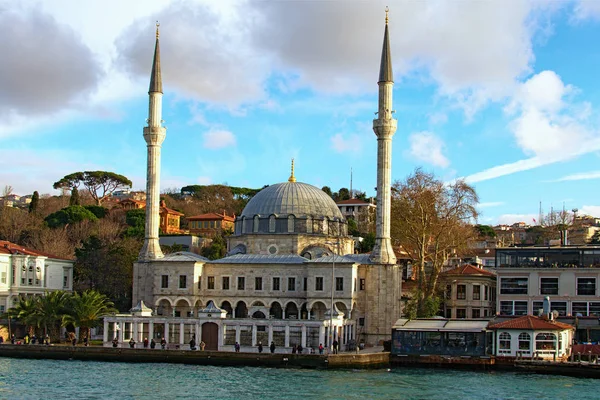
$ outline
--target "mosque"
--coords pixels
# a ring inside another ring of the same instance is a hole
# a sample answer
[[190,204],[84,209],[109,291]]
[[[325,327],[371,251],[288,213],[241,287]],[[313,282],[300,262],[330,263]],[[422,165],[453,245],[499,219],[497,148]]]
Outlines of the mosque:
[[132,338],[139,343],[145,338],[165,338],[171,346],[185,349],[192,338],[198,343],[203,340],[208,350],[232,350],[236,341],[244,351],[256,351],[256,345],[274,343],[278,351],[287,352],[295,345],[316,350],[320,344],[329,349],[336,340],[341,350],[359,345],[377,345],[390,338],[392,325],[401,315],[401,267],[397,264],[390,238],[391,160],[391,144],[397,121],[392,118],[392,96],[393,80],[387,11],[378,85],[379,89],[378,114],[372,125],[378,141],[377,167],[377,216],[375,249],[369,254],[354,254],[354,238],[348,235],[347,222],[332,199],[319,188],[296,180],[293,161],[289,180],[266,187],[251,199],[241,214],[236,217],[234,232],[228,239],[228,253],[224,258],[211,261],[193,253],[183,252],[163,255],[158,242],[159,223],[160,151],[167,132],[162,125],[162,86],[158,27],[150,82],[148,126],[143,129],[148,153],[145,241],[133,273],[133,307],[130,313],[107,317],[104,322],[104,343],[109,346],[115,336],[122,346]]

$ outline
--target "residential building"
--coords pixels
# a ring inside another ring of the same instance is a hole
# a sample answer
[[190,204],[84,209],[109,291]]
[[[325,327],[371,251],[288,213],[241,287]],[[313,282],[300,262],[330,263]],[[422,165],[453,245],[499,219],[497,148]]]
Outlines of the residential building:
[[188,228],[190,233],[207,237],[211,237],[217,234],[220,234],[225,231],[229,231],[233,232],[235,220],[235,216],[228,216],[224,211],[222,214],[218,213],[208,213],[185,218],[188,220]]
[[496,278],[494,273],[479,267],[468,264],[465,264],[440,274],[439,279],[439,287],[444,289],[444,300],[443,304],[444,314],[445,318],[473,319],[495,316]]
[[[174,234],[185,233],[180,228],[180,219],[184,214],[175,210],[168,208],[165,202],[161,200],[159,210],[159,228],[161,233],[166,234]],[[146,205],[146,201],[136,200],[132,198],[128,198],[119,202],[119,204],[124,210],[145,209]]]
[[63,290],[71,292],[73,287],[73,270],[74,260],[66,259],[9,242],[0,240],[0,314],[14,305],[19,296],[34,295],[42,295],[48,291]]
[[376,214],[377,206],[371,202],[369,202],[354,198],[352,199],[344,200],[336,202],[339,209],[345,219],[353,219],[357,224],[358,229],[362,232],[363,231],[367,232],[371,230],[376,218]]

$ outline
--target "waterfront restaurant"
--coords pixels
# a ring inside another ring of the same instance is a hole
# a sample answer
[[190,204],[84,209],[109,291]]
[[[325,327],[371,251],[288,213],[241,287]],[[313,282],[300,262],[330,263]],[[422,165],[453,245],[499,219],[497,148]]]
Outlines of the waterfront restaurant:
[[189,342],[193,337],[197,346],[202,340],[205,344],[205,350],[234,351],[235,342],[240,344],[242,352],[255,352],[259,342],[263,345],[266,353],[271,342],[275,344],[277,352],[289,353],[294,345],[301,345],[308,352],[312,351],[317,352],[320,344],[326,344],[329,324],[334,323],[336,338],[340,337],[340,344],[355,340],[354,334],[355,330],[354,321],[345,319],[343,313],[336,308],[332,319],[327,311],[325,320],[272,319],[258,318],[228,318],[227,310],[219,308],[210,300],[206,307],[199,310],[196,316],[178,317],[154,315],[153,310],[141,302],[127,314],[118,314],[104,318],[103,344],[106,348],[113,346],[113,339],[117,339],[117,347],[129,347],[129,341],[133,338],[136,343],[134,348],[142,348],[144,339],[155,340],[159,349],[161,339],[165,338],[169,349],[190,350]]
[[397,320],[392,329],[392,340],[391,351],[392,355],[440,355],[463,356],[485,356],[493,354],[493,334],[487,330],[489,320],[485,319],[467,320],[457,320],[441,318],[421,319],[410,320],[401,318]]
[[538,358],[555,360],[561,358],[568,357],[573,337],[574,327],[564,323],[542,317],[528,315],[490,325],[488,328],[495,332],[495,341],[497,350],[496,356],[508,356],[524,358]]

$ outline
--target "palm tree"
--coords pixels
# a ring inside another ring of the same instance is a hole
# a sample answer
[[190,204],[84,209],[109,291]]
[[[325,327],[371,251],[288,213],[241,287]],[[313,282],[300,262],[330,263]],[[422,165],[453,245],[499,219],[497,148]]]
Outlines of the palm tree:
[[38,309],[39,297],[33,296],[20,296],[15,306],[7,310],[7,316],[10,318],[16,319],[26,326],[27,333],[32,337],[35,332],[35,328],[39,326],[39,320]]
[[45,295],[39,298],[37,310],[39,324],[44,327],[44,334],[48,334],[53,342],[60,339],[59,334],[59,328],[65,324],[65,319],[68,312],[67,308],[71,294],[61,290],[58,291],[46,292]]
[[114,307],[114,303],[109,300],[107,296],[91,289],[89,289],[80,294],[76,292],[71,298],[69,304],[69,311],[65,318],[64,323],[70,323],[80,328],[79,339],[88,338],[90,329],[98,326],[102,318],[117,311]]

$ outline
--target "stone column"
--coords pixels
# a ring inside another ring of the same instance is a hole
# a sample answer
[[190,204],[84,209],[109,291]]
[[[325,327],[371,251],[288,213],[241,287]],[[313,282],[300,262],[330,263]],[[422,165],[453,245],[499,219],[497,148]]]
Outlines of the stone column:
[[165,321],[164,326],[164,334],[163,336],[168,343],[169,339],[169,322]]
[[180,344],[184,344],[184,333],[185,326],[183,322],[181,322],[180,325],[180,329],[179,340]]
[[251,344],[252,346],[256,346],[257,340],[257,327],[254,323],[252,326],[252,335]]
[[108,342],[108,330],[109,324],[106,318],[104,318],[103,323],[103,344],[109,343]]
[[284,347],[290,347],[290,329],[289,324],[285,326],[285,332]]
[[325,337],[326,339],[325,332],[325,328],[322,324],[320,327],[319,325],[319,343],[324,345],[325,347]]
[[149,323],[149,339],[153,339],[154,337],[154,324],[153,320],[150,320]]
[[273,328],[272,324],[269,324],[268,327],[268,346],[273,340]]
[[241,327],[238,323],[238,325],[236,325],[236,329],[235,340],[237,343],[240,343],[241,339]]
[[138,324],[136,321],[132,321],[132,332],[131,337],[135,340],[133,341],[138,341],[139,337],[138,339],[139,333]]
[[306,347],[307,332],[306,325],[302,325],[301,330],[301,345],[303,348],[307,348]]

